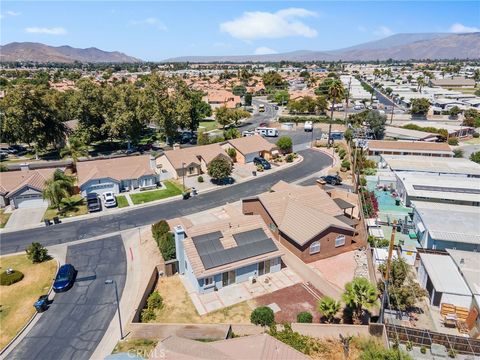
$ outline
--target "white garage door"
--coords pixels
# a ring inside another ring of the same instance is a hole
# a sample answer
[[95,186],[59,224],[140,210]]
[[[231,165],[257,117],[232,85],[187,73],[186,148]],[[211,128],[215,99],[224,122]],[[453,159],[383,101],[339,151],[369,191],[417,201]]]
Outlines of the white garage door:
[[101,195],[106,192],[112,192],[116,193],[114,184],[108,183],[104,183],[102,184],[98,184],[92,185],[86,189],[86,193],[88,194],[91,193],[95,193],[99,195]]
[[14,200],[16,208],[26,208],[39,207],[43,207],[48,205],[47,201],[43,199],[42,195],[37,194],[34,194],[30,195],[24,195],[16,197],[15,198]]

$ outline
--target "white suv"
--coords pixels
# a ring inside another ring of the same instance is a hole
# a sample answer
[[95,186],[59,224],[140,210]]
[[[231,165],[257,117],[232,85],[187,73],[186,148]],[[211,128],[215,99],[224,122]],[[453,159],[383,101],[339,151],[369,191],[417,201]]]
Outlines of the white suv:
[[304,126],[304,130],[305,132],[309,132],[313,131],[313,122],[311,121],[305,121]]
[[117,206],[117,204],[115,196],[112,192],[107,192],[103,193],[103,198],[105,206],[106,207],[113,207]]

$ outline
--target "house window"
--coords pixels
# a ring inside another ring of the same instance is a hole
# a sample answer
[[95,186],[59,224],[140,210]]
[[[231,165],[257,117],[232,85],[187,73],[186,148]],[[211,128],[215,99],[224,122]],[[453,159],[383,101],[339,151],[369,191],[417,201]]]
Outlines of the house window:
[[205,277],[204,283],[204,287],[209,287],[213,285],[214,281],[213,277],[207,277],[206,279]]
[[339,235],[335,240],[335,247],[337,247],[345,245],[345,236],[343,235]]
[[193,174],[195,170],[196,169],[192,166],[191,166],[188,168],[189,174]]
[[320,242],[318,241],[313,242],[310,246],[310,254],[315,254],[320,252]]

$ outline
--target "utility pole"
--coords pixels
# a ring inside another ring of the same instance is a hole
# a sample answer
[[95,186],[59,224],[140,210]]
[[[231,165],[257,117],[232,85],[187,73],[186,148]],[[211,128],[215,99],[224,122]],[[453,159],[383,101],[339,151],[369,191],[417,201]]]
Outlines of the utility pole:
[[347,126],[347,118],[348,106],[350,93],[351,87],[351,83],[352,77],[350,76],[349,80],[349,84],[347,94],[346,100],[345,115],[344,120],[345,118],[345,123]]
[[382,300],[380,316],[380,322],[384,324],[384,308],[385,304],[388,294],[388,290],[389,278],[391,267],[391,262],[393,254],[394,244],[395,240],[396,224],[396,220],[394,220],[392,226],[392,232],[390,241],[389,245],[388,256],[387,260],[386,273],[384,279],[384,291],[382,296]]

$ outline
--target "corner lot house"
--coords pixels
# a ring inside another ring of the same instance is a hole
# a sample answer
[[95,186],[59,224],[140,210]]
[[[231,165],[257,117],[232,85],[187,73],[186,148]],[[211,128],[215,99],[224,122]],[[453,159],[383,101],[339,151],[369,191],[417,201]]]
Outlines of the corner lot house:
[[262,275],[275,272],[281,269],[281,256],[283,255],[274,242],[268,229],[259,216],[251,217],[240,216],[233,221],[224,220],[212,223],[192,226],[186,229],[181,225],[174,226],[176,252],[178,261],[179,273],[185,275],[195,290],[201,293],[211,292],[232,284],[240,283]]
[[398,141],[376,140],[370,140],[368,143],[368,155],[372,156],[387,155],[416,155],[442,157],[453,157],[453,153],[450,147],[447,143],[440,143],[421,141]]
[[260,215],[278,241],[298,257],[307,263],[325,258],[359,248],[365,245],[364,240],[359,235],[357,228],[360,221],[348,214],[347,208],[354,208],[355,204],[349,204],[344,199],[340,200],[331,198],[329,194],[318,186],[310,186],[304,187],[280,182],[272,187],[272,192],[261,194],[255,197],[243,200],[243,213],[247,215]]
[[108,191],[117,194],[123,191],[127,191],[135,189],[147,189],[156,187],[158,180],[158,175],[155,171],[155,160],[148,155],[142,155],[140,156],[131,156],[98,160],[79,162],[77,164],[78,185],[83,196],[85,196],[89,193],[94,193],[101,194]]
[[210,162],[220,157],[230,161],[232,160],[225,151],[218,143],[200,146],[166,151],[156,159],[156,166],[163,171],[167,171],[173,178],[177,179],[183,176],[197,176],[203,173],[206,173]]
[[228,140],[226,144],[223,145],[224,149],[233,148],[236,150],[236,161],[241,164],[252,163],[254,158],[259,156],[264,158],[268,160],[272,159],[278,152],[276,145],[271,143],[259,135],[253,135],[230,140]]
[[55,169],[49,168],[47,169],[12,171],[4,172],[0,173],[0,207],[4,207],[10,204],[12,208],[43,207],[49,206],[47,200],[44,200],[42,193],[45,187],[45,182],[53,176]]

